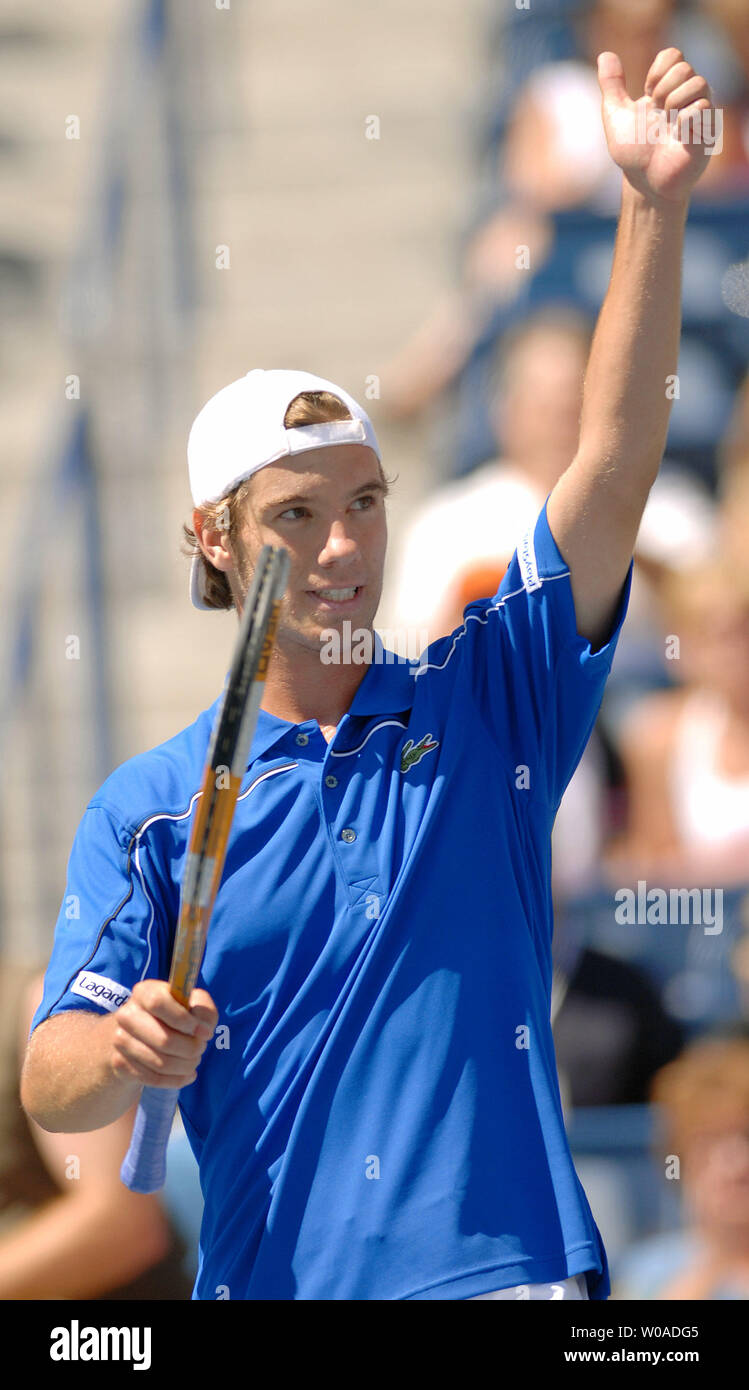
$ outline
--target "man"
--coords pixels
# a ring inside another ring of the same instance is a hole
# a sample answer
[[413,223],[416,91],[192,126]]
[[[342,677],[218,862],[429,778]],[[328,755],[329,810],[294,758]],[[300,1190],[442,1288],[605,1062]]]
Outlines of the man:
[[[616,55],[602,54],[599,68],[609,149],[626,174],[612,281],[591,351],[577,454],[512,562],[496,595],[469,605],[461,630],[427,647],[417,665],[324,661],[328,631],[370,631],[380,596],[386,533],[377,441],[363,410],[340,388],[303,374],[252,373],[212,399],[193,427],[189,451],[200,551],[240,604],[261,542],[285,544],[292,563],[266,692],[197,990],[187,1011],[171,999],[165,981],[191,815],[215,706],[180,736],[118,768],[92,800],[76,833],[67,892],[82,901],[78,919],[63,911],[25,1066],[22,1103],[44,1128],[80,1131],[109,1123],[137,1098],[142,1083],[182,1087],[181,1110],[206,1195],[196,1299],[463,1299],[507,1294],[520,1285],[532,1296],[608,1296],[606,1254],[567,1149],[549,1023],[551,922],[549,840],[556,808],[591,729],[623,616],[637,526],[663,450],[668,414],[666,379],[675,370],[679,333],[680,254],[689,193],[705,163],[703,148],[666,133],[663,143],[635,143],[635,114]],[[644,104],[688,114],[711,105],[707,85],[674,50],[664,50],[651,67]],[[338,396],[349,416],[332,424],[290,425],[286,406],[309,387]],[[239,485],[246,509],[237,535],[231,510],[204,528],[203,512]],[[198,560],[192,595],[207,594]]]

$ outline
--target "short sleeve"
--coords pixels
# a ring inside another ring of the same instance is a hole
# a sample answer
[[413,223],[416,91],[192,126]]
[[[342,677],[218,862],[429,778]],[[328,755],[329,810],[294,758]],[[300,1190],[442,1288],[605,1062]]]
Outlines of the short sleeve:
[[518,545],[495,596],[469,604],[463,612],[467,642],[464,659],[468,661],[473,698],[479,703],[483,727],[490,727],[513,766],[527,771],[532,798],[541,796],[554,816],[593,729],[627,609],[632,577],[632,561],[626,576],[607,642],[593,653],[589,641],[578,634],[570,575],[549,528],[545,506]]
[[166,977],[170,955],[170,914],[163,901],[148,859],[148,847],[137,833],[120,826],[108,808],[91,802],[84,813],[75,836],[68,863],[65,891],[57,920],[51,957],[45,975],[42,1001],[32,1020],[31,1032],[50,1015],[75,1008],[96,1012],[113,1011],[124,1003],[140,978]]

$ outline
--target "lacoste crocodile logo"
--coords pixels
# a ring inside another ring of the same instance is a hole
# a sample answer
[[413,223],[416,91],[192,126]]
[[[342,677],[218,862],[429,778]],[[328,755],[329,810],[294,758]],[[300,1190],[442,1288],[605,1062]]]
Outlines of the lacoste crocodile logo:
[[426,733],[415,746],[412,738],[406,741],[401,753],[401,764],[400,769],[402,773],[408,772],[425,754],[438,746],[438,741],[431,740],[431,733]]

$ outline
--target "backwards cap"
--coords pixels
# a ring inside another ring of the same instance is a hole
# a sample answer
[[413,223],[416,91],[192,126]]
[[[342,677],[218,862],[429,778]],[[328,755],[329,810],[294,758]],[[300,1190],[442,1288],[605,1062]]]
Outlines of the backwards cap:
[[[221,390],[208,401],[192,423],[187,445],[189,480],[195,507],[219,502],[241,482],[262,467],[299,453],[334,444],[360,443],[372,449],[379,460],[382,456],[370,418],[350,394],[330,381],[304,371],[256,368]],[[290,402],[300,393],[327,391],[342,399],[353,419],[286,428],[283,421]],[[193,557],[189,592],[194,606],[205,609],[205,568],[203,555]]]

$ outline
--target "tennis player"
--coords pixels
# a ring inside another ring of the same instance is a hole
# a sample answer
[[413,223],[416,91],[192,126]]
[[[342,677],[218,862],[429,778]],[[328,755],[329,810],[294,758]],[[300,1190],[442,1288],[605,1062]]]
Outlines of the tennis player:
[[[310,373],[255,370],[212,397],[193,424],[188,449],[197,545],[190,590],[198,606],[241,606],[262,543],[285,545],[292,563],[263,704],[241,793],[201,975],[188,1011],[171,998],[166,984],[190,823],[218,701],[181,734],[120,766],[93,796],[77,831],[42,1002],[34,1018],[22,1082],[23,1106],[46,1130],[83,1131],[109,1124],[135,1102],[143,1084],[181,1087],[181,1111],[206,1198],[194,1299],[457,1300],[480,1298],[607,1298],[609,1281],[605,1250],[567,1147],[550,1025],[551,955],[550,833],[559,802],[591,732],[625,612],[638,524],[664,448],[679,343],[682,240],[689,196],[709,157],[688,119],[711,109],[709,87],[674,48],[657,54],[638,104],[628,98],[618,57],[601,54],[599,72],[608,149],[625,176],[613,269],[587,367],[578,451],[518,549],[496,594],[469,604],[461,626],[411,660],[395,660],[372,635],[386,554],[385,479],[372,423],[348,392]],[[647,140],[636,117],[640,111],[678,113]]]

